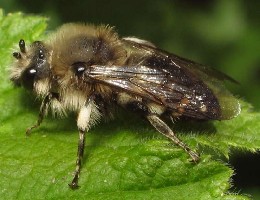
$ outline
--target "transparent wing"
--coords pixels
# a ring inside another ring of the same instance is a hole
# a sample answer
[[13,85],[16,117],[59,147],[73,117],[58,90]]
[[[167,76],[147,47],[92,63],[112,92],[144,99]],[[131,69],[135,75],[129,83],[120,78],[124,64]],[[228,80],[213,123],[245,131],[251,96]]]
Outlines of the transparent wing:
[[170,78],[169,73],[161,71],[160,69],[151,68],[147,66],[97,66],[92,66],[90,72],[88,72],[88,76],[105,84],[116,87],[120,89],[128,91],[128,92],[159,103],[171,107],[167,102],[167,99],[180,99],[187,88],[181,88],[174,84],[172,78]]
[[[217,99],[210,89],[200,80],[195,77],[190,77],[190,74],[186,70],[178,72],[183,76],[178,78],[179,73],[174,74],[162,68],[157,68],[146,66],[102,66],[96,65],[91,67],[85,75],[101,83],[118,89],[126,91],[131,94],[139,96],[146,100],[156,102],[163,105],[169,109],[178,112],[178,108],[183,104],[183,100],[186,100],[185,111],[181,113],[182,115],[198,119],[221,119],[220,111],[218,101]],[[207,109],[201,109],[206,107]]]

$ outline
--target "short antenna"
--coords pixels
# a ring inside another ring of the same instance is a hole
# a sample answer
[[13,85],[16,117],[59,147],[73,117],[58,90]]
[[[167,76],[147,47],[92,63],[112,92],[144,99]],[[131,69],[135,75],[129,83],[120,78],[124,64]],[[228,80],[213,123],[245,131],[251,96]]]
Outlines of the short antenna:
[[25,46],[25,42],[22,38],[19,42],[19,46],[22,53],[25,53],[26,51]]

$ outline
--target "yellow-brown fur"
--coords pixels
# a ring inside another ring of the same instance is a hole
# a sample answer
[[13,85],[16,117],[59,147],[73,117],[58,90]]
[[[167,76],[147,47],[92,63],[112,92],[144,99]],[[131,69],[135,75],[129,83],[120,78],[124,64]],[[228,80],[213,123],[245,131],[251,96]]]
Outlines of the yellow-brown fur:
[[[86,63],[92,59],[93,64],[108,66],[106,65],[117,65],[119,66],[124,64],[127,58],[127,54],[116,32],[111,27],[102,25],[103,26],[99,26],[80,24],[67,24],[62,26],[52,35],[49,38],[44,44],[48,49],[48,60],[50,64],[51,76],[34,83],[34,90],[38,96],[44,97],[50,92],[54,92],[59,94],[60,102],[60,106],[55,105],[52,109],[59,113],[64,113],[64,110],[70,110],[75,111],[80,109],[93,91],[101,94],[104,98],[108,98],[111,95],[112,91],[110,87],[97,83],[91,83],[85,80],[79,79],[72,70],[71,65],[76,62],[86,62]],[[22,58],[15,63],[15,67],[12,68],[11,79],[18,79],[21,75],[22,71],[26,68],[31,61],[30,56],[34,50],[33,48],[26,48],[26,55],[22,55]],[[100,53],[109,54],[107,59],[102,58],[90,51],[81,44],[82,40],[93,40],[101,42],[107,49]]]

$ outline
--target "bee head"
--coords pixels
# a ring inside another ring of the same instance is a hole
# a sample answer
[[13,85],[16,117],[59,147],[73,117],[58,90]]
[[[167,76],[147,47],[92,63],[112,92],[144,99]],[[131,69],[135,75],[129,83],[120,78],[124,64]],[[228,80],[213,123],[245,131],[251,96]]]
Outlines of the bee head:
[[22,39],[19,42],[20,52],[14,52],[13,57],[17,59],[14,66],[11,70],[11,76],[10,78],[16,86],[22,86],[30,90],[36,90],[40,88],[46,90],[47,87],[49,87],[48,81],[50,76],[50,62],[49,64],[50,53],[48,49],[42,42],[38,41],[33,42],[27,49],[25,43]]

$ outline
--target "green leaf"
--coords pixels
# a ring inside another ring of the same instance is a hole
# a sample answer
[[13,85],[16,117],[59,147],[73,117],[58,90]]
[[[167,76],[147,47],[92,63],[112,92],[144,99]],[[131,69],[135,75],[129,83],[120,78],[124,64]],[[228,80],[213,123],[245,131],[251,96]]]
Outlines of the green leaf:
[[178,135],[182,139],[194,149],[198,147],[201,151],[201,161],[196,164],[191,163],[187,154],[171,143],[150,127],[148,123],[133,114],[123,115],[108,123],[102,123],[90,131],[86,138],[85,156],[80,181],[80,188],[74,192],[67,185],[72,179],[75,166],[78,136],[74,114],[66,119],[60,120],[49,117],[44,122],[41,127],[33,131],[31,137],[25,137],[25,130],[36,121],[40,102],[35,101],[34,97],[22,89],[13,88],[8,78],[8,69],[11,65],[12,48],[17,48],[18,42],[21,37],[28,42],[41,38],[46,27],[46,19],[38,16],[25,16],[20,13],[15,13],[4,16],[0,10],[0,51],[1,55],[0,64],[0,105],[1,109],[0,116],[0,193],[1,199],[174,199],[247,199],[247,197],[228,192],[230,185],[230,178],[233,172],[226,164],[219,160],[215,160],[211,157],[223,154],[227,156],[231,147],[254,151],[260,148],[260,114],[252,112],[249,104],[241,101],[242,107],[241,115],[232,120],[217,122],[178,122],[172,127]]

